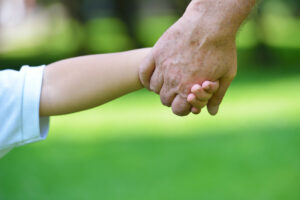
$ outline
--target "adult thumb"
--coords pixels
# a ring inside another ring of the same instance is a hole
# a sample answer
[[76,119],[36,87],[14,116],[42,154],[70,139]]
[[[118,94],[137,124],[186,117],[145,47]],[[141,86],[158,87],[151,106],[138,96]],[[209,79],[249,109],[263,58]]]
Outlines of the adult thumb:
[[209,101],[207,107],[208,112],[212,115],[216,115],[218,113],[220,104],[221,104],[224,97],[226,93],[226,92],[230,85],[233,79],[232,79],[225,78],[220,80],[220,86],[219,90],[215,93]]

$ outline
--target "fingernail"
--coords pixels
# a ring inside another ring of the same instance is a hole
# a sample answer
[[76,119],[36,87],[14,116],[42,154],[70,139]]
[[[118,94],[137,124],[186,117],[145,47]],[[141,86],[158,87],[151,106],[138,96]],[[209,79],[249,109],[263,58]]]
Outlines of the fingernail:
[[210,86],[210,82],[209,81],[205,81],[202,85],[203,88],[209,88]]
[[189,94],[187,99],[189,103],[190,102],[193,102],[195,98],[193,94]]
[[201,87],[198,83],[197,85],[195,85],[193,86],[191,91],[194,93],[195,93],[202,88]]
[[197,84],[199,85],[196,85],[196,89],[197,91],[201,89],[202,88],[201,85]]
[[211,93],[212,92],[212,88],[210,84],[206,84],[208,85],[204,85],[203,87],[206,92]]
[[192,113],[196,115],[199,114],[200,114],[201,110],[197,108],[193,107],[192,109]]

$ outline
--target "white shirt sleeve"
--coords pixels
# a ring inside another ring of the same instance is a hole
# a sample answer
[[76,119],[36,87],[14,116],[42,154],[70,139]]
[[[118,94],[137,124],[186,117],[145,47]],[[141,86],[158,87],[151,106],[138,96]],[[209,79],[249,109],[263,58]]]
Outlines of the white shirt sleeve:
[[49,125],[49,117],[39,117],[39,109],[41,90],[44,67],[46,66],[34,67],[24,66],[20,71],[8,70],[0,71],[0,158],[6,154],[10,150],[15,147],[38,141],[45,139],[47,137]]

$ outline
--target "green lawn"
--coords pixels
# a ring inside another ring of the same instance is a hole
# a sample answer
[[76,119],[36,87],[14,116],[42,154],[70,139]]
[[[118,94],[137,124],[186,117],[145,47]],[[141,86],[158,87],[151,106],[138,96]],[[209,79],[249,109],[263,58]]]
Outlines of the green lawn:
[[241,73],[233,84],[217,117],[210,117],[205,110],[202,115],[183,118],[173,116],[168,108],[161,107],[158,96],[142,91],[129,95],[96,109],[84,112],[52,119],[49,137],[46,141],[15,149],[0,161],[0,200],[71,200],[94,199],[117,200],[230,200],[300,200],[300,78],[300,73],[276,73],[270,69],[265,71]]

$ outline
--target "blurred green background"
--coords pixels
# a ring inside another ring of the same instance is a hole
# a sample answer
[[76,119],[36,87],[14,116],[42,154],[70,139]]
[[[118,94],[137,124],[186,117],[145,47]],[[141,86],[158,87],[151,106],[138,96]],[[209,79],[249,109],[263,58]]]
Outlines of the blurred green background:
[[[75,114],[51,118],[50,134],[47,140],[15,149],[0,161],[0,200],[60,200],[92,199],[123,200],[183,199],[228,200],[300,200],[300,38],[300,0],[264,0],[259,4],[240,31],[237,39],[239,60],[239,73],[228,92],[218,116],[210,117],[205,110],[200,116],[177,117],[160,104],[159,97],[144,90],[130,94],[98,108]],[[119,51],[148,46],[152,46],[159,37],[183,12],[189,1],[179,0],[128,1],[116,0],[65,0],[61,1],[39,0],[0,0],[0,57],[1,69],[11,68],[18,69],[24,64],[33,65],[47,64],[60,59],[81,55]]]

